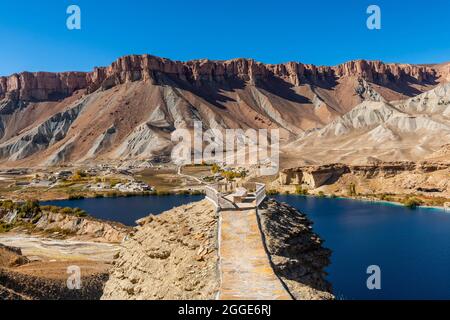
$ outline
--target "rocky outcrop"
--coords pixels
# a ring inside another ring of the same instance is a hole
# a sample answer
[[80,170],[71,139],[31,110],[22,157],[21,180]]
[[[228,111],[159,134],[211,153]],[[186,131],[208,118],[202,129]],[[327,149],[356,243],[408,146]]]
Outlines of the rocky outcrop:
[[19,74],[15,74],[7,77],[0,77],[0,99],[5,98],[12,98],[24,101],[48,101],[57,100],[72,95],[75,91],[86,88],[88,84],[88,74],[81,72],[66,72],[60,73],[38,72],[34,73],[24,72]]
[[341,164],[331,164],[329,165],[307,166],[297,167],[299,168],[284,169],[280,172],[279,181],[281,185],[300,185],[305,184],[313,188],[317,188],[327,183],[330,183],[336,179],[337,179],[343,174],[349,172],[349,167],[345,165]]
[[[65,276],[59,279],[50,277],[43,277],[22,273],[20,272],[21,266],[25,266],[30,263],[29,259],[22,255],[21,249],[0,244],[0,300],[81,300],[97,300],[100,298],[103,288],[108,276],[106,272],[82,276],[82,285],[81,290],[69,290],[66,281]],[[65,275],[65,269],[61,273]]]
[[351,61],[340,65],[334,68],[334,70],[337,76],[358,76],[370,82],[384,85],[402,81],[430,82],[435,81],[440,74],[434,68],[426,66],[406,64],[387,64],[380,61],[375,61],[357,60],[355,61]]
[[38,125],[27,133],[20,135],[9,141],[0,145],[0,158],[10,158],[10,160],[21,160],[60,141],[64,139],[72,124],[81,113],[86,102],[84,98],[79,103],[65,111],[56,114],[44,122]]
[[268,65],[249,59],[236,59],[224,61],[198,60],[183,62],[169,60],[149,55],[134,55],[120,58],[110,66],[106,68],[98,68],[89,76],[92,89],[101,84],[107,79],[112,85],[129,81],[146,80],[158,80],[159,74],[172,75],[181,80],[188,81],[209,81],[222,82],[226,79],[235,78],[253,83],[275,77],[281,78],[293,85],[297,86],[303,83],[314,83],[328,81],[333,81],[337,78],[347,76],[361,77],[368,81],[382,84],[386,84],[391,81],[409,81],[413,79],[418,82],[435,80],[438,75],[437,71],[430,67],[402,64],[386,64],[380,61],[371,61],[359,60],[346,63],[333,67],[308,65],[296,62],[290,62],[282,64]]
[[298,300],[323,300],[334,299],[331,288],[331,284],[326,281],[326,273],[324,270],[330,263],[331,251],[323,247],[323,242],[318,235],[312,231],[312,222],[303,214],[286,204],[271,199],[264,202],[258,213],[266,247],[274,270],[277,275],[284,283],[287,287],[290,293]]
[[217,247],[217,213],[209,201],[205,200],[200,202],[178,207],[157,216],[150,216],[139,221],[139,226],[133,235],[123,244],[123,248],[118,255],[110,274],[110,278],[106,284],[102,299],[148,300],[185,299],[193,300],[214,299],[219,283],[217,265],[218,258]]
[[81,239],[90,239],[98,242],[117,243],[121,243],[127,237],[131,230],[130,228],[115,222],[107,222],[88,217],[79,217],[75,215],[48,211],[43,211],[30,216],[22,216],[15,210],[8,212],[0,211],[0,222],[15,226],[16,225],[20,226],[23,223],[31,223],[35,232],[56,232]]
[[124,241],[130,232],[130,228],[124,226],[118,223],[111,223],[87,217],[77,217],[60,213],[44,212],[39,220],[35,223],[35,227],[39,230],[45,231],[60,230],[74,236],[90,238],[97,241],[112,243],[120,243]]
[[0,268],[6,268],[15,267],[28,263],[29,261],[26,257],[22,255],[22,252],[20,248],[6,246],[0,243]]
[[392,177],[404,172],[419,173],[428,173],[437,171],[450,169],[450,162],[432,162],[424,161],[422,162],[380,162],[376,164],[360,165],[335,164],[304,166],[295,168],[285,169],[280,172],[279,181],[280,185],[299,185],[304,184],[313,189],[336,182],[343,174],[351,174],[368,179],[378,177]]
[[108,277],[107,273],[91,275],[82,278],[82,285],[80,290],[72,290],[68,288],[66,279],[52,279],[24,274],[9,270],[0,269],[0,299],[15,300],[99,300],[102,293],[104,284]]
[[224,61],[197,60],[185,62],[174,61],[149,55],[131,55],[120,58],[107,67],[95,68],[91,73],[75,72],[52,73],[44,72],[31,73],[26,72],[5,77],[0,77],[0,99],[7,97],[13,97],[25,101],[44,101],[55,100],[69,96],[78,90],[84,89],[89,93],[99,89],[108,89],[119,84],[141,80],[148,80],[154,83],[164,81],[164,76],[172,76],[177,80],[196,83],[205,82],[223,82],[227,79],[237,79],[255,84],[260,81],[276,77],[295,86],[305,83],[315,84],[323,82],[334,83],[337,78],[351,76],[360,77],[368,81],[384,85],[400,82],[432,82],[440,77],[440,69],[436,70],[432,67],[406,64],[386,64],[380,61],[367,61],[363,60],[351,61],[334,67],[309,65],[296,62],[290,62],[282,64],[268,65],[249,59],[236,59]]

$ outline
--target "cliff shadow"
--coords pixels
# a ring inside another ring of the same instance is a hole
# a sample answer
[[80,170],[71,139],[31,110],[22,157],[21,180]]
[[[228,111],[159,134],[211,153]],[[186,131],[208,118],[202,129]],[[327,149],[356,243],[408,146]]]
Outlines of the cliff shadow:
[[313,102],[310,99],[300,94],[293,90],[294,85],[288,82],[287,82],[280,78],[272,76],[267,80],[261,80],[257,81],[257,87],[258,87],[272,94],[282,98],[291,102],[302,104],[309,104]]
[[191,93],[203,99],[212,105],[220,109],[226,109],[225,104],[228,102],[236,102],[236,100],[226,95],[222,94],[222,92],[233,92],[239,89],[244,89],[246,85],[244,81],[236,78],[228,78],[223,81],[195,80],[191,79],[184,80],[168,75],[158,76],[155,80],[158,85],[165,85],[174,87]]

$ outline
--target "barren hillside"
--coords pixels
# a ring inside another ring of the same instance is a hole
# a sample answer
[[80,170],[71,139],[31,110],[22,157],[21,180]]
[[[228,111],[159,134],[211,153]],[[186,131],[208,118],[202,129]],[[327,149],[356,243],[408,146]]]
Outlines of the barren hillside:
[[[0,159],[2,166],[27,166],[50,165],[108,159],[147,159],[169,153],[172,147],[169,134],[177,128],[192,128],[194,121],[201,120],[205,128],[280,128],[283,142],[294,140],[309,130],[325,127],[360,104],[380,104],[416,96],[431,89],[448,80],[448,65],[426,66],[398,64],[387,64],[377,61],[353,61],[334,67],[319,67],[297,63],[267,65],[247,59],[237,59],[226,61],[199,60],[186,62],[173,61],[146,55],[122,57],[108,67],[97,68],[91,73],[74,72],[60,73],[22,73],[0,78]],[[375,132],[377,136],[389,133]]]

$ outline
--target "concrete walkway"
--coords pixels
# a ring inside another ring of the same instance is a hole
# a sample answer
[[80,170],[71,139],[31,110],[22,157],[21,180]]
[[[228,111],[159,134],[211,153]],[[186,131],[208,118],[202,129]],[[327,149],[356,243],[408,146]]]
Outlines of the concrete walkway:
[[240,211],[222,211],[221,216],[220,239],[220,259],[221,285],[218,298],[221,300],[291,300],[291,297],[282,285],[280,281],[274,273],[267,255],[264,249],[262,237],[259,229],[255,210],[244,210]]

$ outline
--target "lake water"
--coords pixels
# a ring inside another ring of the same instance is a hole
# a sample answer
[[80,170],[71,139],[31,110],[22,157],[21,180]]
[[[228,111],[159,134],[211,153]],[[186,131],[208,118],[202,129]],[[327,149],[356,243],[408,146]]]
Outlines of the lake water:
[[92,216],[101,219],[119,222],[129,226],[134,226],[136,220],[147,216],[151,214],[159,214],[178,206],[201,200],[205,197],[202,195],[195,196],[191,195],[169,195],[167,196],[145,196],[129,197],[107,198],[95,198],[75,200],[50,201],[40,203],[43,205],[53,205],[63,207],[81,208]]
[[[450,299],[450,214],[440,210],[419,208],[412,210],[401,206],[344,199],[336,199],[292,196],[276,196],[277,200],[286,202],[303,212],[314,222],[314,229],[325,241],[325,246],[333,250],[332,263],[327,270],[329,280],[333,285],[335,295],[340,299]],[[98,218],[116,221],[129,225],[134,225],[134,221],[150,214],[158,214],[174,207],[194,201],[202,200],[203,196],[182,196],[178,196],[85,199],[81,200],[55,201],[43,203],[61,206],[78,207]],[[367,267],[371,265],[378,265],[381,269],[381,290],[368,290],[366,284],[368,276]]]
[[[450,213],[442,210],[425,208],[409,209],[401,206],[344,199],[336,199],[288,196],[276,196],[277,200],[288,203],[307,215],[314,223],[314,229],[325,241],[325,246],[333,250],[331,266],[327,270],[337,298],[348,299],[450,299]],[[381,269],[381,290],[368,290],[366,283],[369,276],[366,272],[369,265],[378,265]]]

